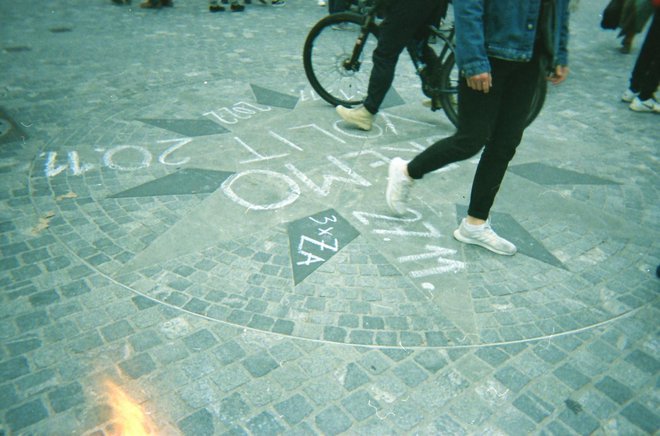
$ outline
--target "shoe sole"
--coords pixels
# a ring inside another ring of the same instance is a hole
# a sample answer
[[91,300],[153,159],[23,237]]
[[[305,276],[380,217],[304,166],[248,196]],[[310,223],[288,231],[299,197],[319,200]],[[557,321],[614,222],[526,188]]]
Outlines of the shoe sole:
[[632,111],[640,113],[654,113],[655,111],[651,108],[644,107],[644,108],[633,107],[629,107]]
[[473,239],[464,237],[457,228],[453,233],[454,238],[461,242],[468,244],[480,246],[488,250],[497,254],[509,256],[513,255],[517,252],[517,248],[512,252],[507,252],[500,250],[498,250],[480,241]]

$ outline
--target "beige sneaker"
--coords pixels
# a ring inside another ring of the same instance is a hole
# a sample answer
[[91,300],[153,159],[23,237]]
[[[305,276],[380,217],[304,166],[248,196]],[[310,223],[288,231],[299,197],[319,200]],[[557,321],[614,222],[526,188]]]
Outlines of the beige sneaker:
[[336,110],[340,117],[346,122],[362,130],[368,131],[371,130],[374,117],[364,106],[359,106],[355,108],[347,108],[343,106],[337,106]]

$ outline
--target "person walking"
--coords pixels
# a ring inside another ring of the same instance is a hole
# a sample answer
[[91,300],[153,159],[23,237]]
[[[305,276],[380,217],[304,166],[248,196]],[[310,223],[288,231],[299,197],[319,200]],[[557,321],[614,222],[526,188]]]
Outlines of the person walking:
[[397,63],[401,53],[413,40],[423,40],[429,36],[428,26],[439,22],[438,15],[442,5],[448,0],[408,0],[404,1],[387,1],[383,3],[382,10],[384,18],[379,27],[379,35],[377,45],[373,53],[373,65],[367,90],[367,96],[363,104],[355,108],[348,108],[337,105],[336,110],[340,117],[345,121],[363,130],[370,130],[375,116],[393,82]]
[[472,184],[468,213],[453,234],[456,239],[464,243],[477,245],[502,255],[513,255],[518,250],[514,244],[496,234],[490,224],[490,211],[508,166],[522,138],[531,104],[539,82],[545,75],[553,85],[563,82],[568,74],[568,47],[569,0],[453,0],[456,32],[456,59],[462,75],[459,85],[458,127],[455,134],[435,143],[408,162],[400,158],[392,159],[389,166],[386,202],[394,214],[405,214],[408,194],[413,183],[427,174],[454,162],[468,159],[483,149]]
[[630,102],[629,108],[634,111],[639,112],[649,112],[660,113],[660,104],[654,97],[660,83],[660,1],[656,1],[655,11],[641,49],[639,53],[632,72],[629,83],[629,87],[623,94],[621,98],[624,102]]

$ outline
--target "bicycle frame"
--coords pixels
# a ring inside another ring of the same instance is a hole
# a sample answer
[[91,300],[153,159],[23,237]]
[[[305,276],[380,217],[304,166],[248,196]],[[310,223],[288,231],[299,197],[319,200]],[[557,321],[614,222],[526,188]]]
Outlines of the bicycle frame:
[[365,40],[368,36],[370,27],[375,26],[376,16],[376,7],[372,6],[364,17],[364,21],[361,27],[361,31],[358,37],[350,59],[346,60],[343,64],[344,68],[350,71],[359,71],[360,66],[361,64],[359,60],[361,56]]

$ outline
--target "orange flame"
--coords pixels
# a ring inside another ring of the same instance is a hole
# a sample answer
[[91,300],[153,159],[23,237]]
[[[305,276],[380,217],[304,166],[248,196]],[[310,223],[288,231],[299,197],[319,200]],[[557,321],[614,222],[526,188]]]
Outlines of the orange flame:
[[157,434],[154,426],[144,412],[142,407],[133,400],[122,390],[116,384],[106,380],[105,385],[109,394],[109,403],[112,410],[112,420],[113,428],[110,434],[112,436],[154,436]]

